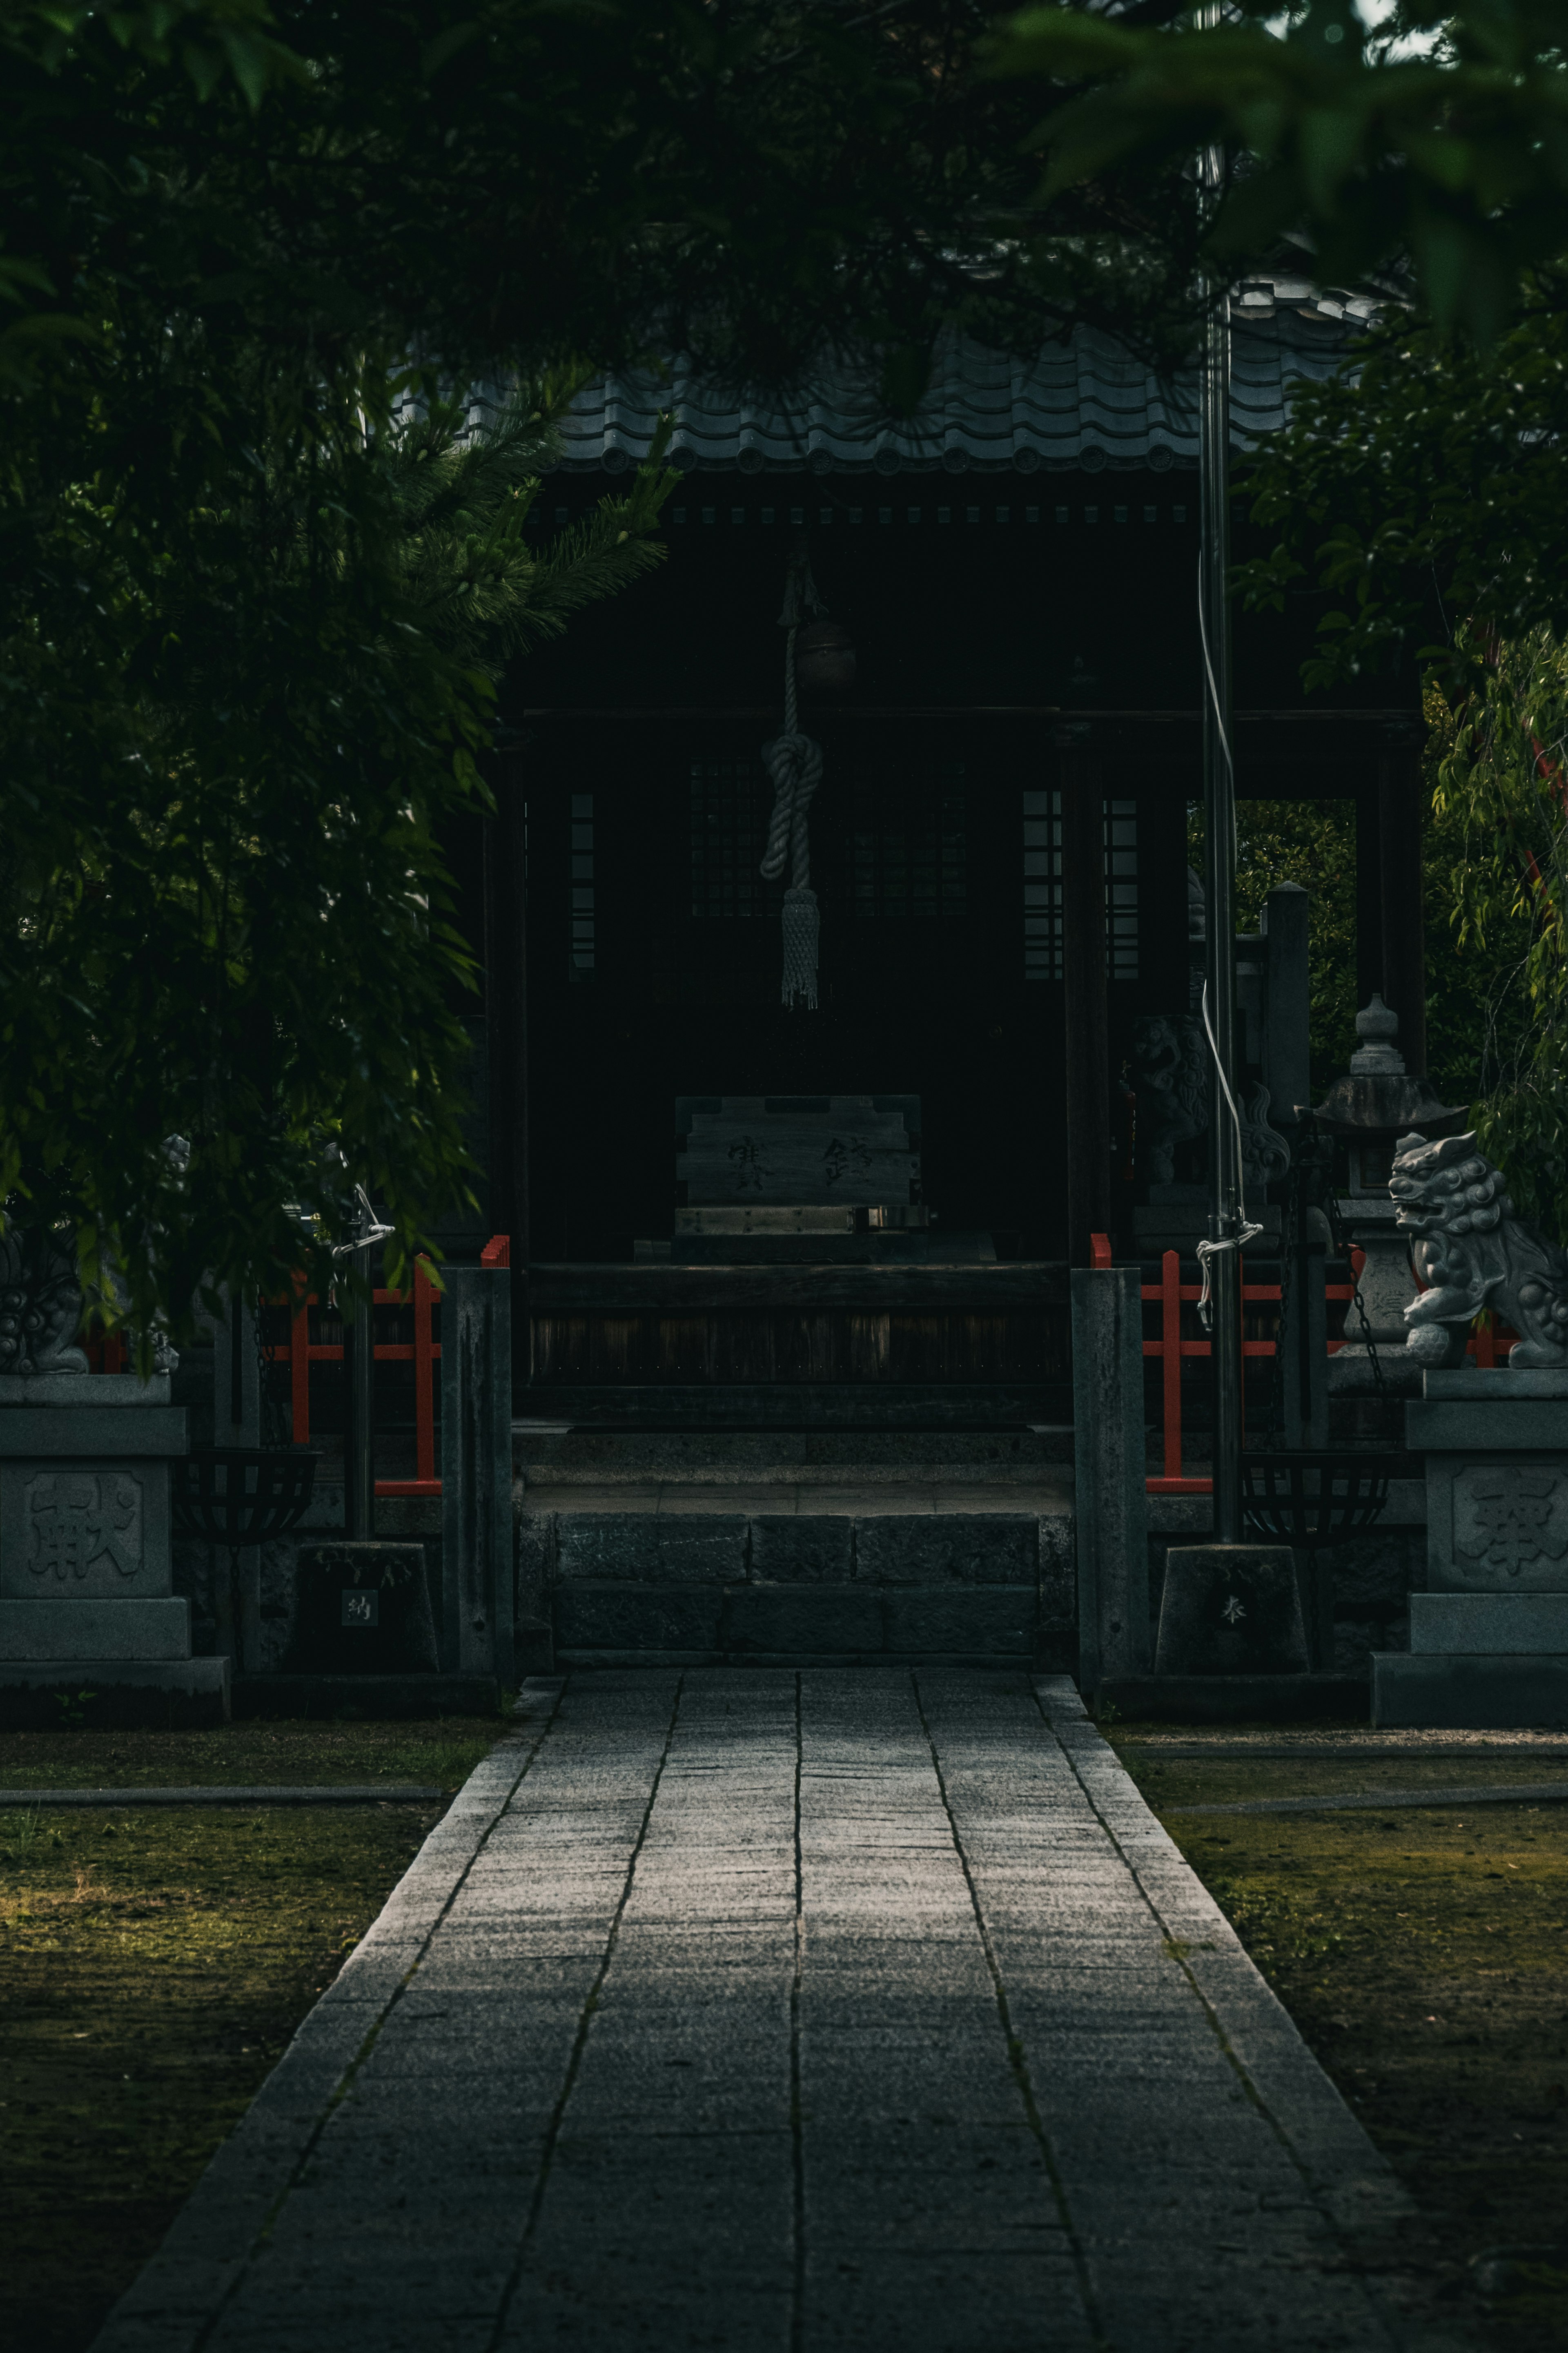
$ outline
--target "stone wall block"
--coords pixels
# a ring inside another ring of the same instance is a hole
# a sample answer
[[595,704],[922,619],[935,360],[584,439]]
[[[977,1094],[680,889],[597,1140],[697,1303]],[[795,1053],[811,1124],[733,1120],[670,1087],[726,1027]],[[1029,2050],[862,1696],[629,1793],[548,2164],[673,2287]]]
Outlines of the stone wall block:
[[553,1512],[534,1513],[524,1510],[517,1518],[517,1614],[519,1620],[536,1620],[547,1614],[550,1594],[557,1579],[556,1556],[558,1517]]
[[644,1513],[562,1514],[557,1529],[557,1574],[561,1585],[589,1579],[631,1580],[653,1583],[736,1582],[746,1577],[748,1522],[744,1514],[698,1514],[664,1515]]
[[1402,1610],[1424,1560],[1425,1535],[1375,1529],[1332,1546],[1327,1555],[1336,1613],[1350,1616],[1364,1609],[1388,1608]]
[[885,1593],[886,1648],[892,1653],[928,1652],[961,1655],[984,1653],[1031,1657],[1037,1641],[1037,1596],[1032,1585],[900,1588]]
[[883,1597],[869,1588],[801,1583],[773,1586],[752,1584],[731,1590],[726,1597],[721,1624],[722,1646],[728,1652],[842,1653],[875,1652],[883,1647]]
[[751,1576],[763,1582],[850,1583],[853,1572],[852,1520],[846,1514],[778,1514],[755,1515],[751,1521]]
[[887,1586],[1036,1584],[1039,1525],[1035,1515],[981,1513],[867,1515],[855,1520],[857,1579]]
[[719,1584],[681,1585],[629,1582],[619,1584],[605,1581],[563,1583],[554,1593],[552,1613],[556,1645],[563,1650],[715,1651],[719,1646],[720,1620],[724,1596]]
[[1062,1632],[1076,1627],[1078,1598],[1075,1528],[1072,1517],[1063,1514],[1040,1517],[1037,1529],[1038,1560],[1039,1618],[1041,1628]]

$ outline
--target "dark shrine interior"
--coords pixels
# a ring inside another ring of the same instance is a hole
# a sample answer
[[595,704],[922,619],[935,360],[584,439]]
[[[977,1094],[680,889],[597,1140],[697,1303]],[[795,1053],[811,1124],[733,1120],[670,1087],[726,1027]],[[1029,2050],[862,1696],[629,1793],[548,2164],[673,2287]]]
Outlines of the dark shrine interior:
[[[461,920],[489,976],[487,997],[459,1009],[493,1031],[498,972],[526,936],[526,1182],[500,1175],[523,1127],[493,1037],[477,1059],[475,1149],[493,1178],[484,1222],[526,1219],[527,1255],[535,1261],[626,1261],[638,1239],[668,1237],[676,1199],[674,1103],[680,1096],[914,1095],[921,1099],[924,1196],[939,1231],[989,1231],[1002,1258],[1065,1257],[1065,1045],[1059,947],[1026,928],[1026,821],[1037,843],[1067,762],[1093,757],[1117,840],[1134,849],[1135,916],[1111,942],[1108,995],[1112,1072],[1138,1015],[1188,1012],[1186,813],[1200,791],[1197,476],[1174,469],[1001,474],[689,473],[665,509],[667,560],[649,579],[574,617],[565,637],[521,661],[504,688],[497,790],[526,803],[526,912],[520,923],[515,865],[489,872],[479,824],[450,841]],[[1416,698],[1414,672],[1310,698],[1300,677],[1322,599],[1298,592],[1280,613],[1236,610],[1232,660],[1237,790],[1248,797],[1353,797],[1373,813],[1393,744],[1408,743]],[[812,882],[821,902],[820,1009],[787,1011],[779,1003],[781,893],[756,873],[773,796],[759,749],[780,728],[785,564],[804,533],[822,607],[856,641],[855,684],[831,701],[802,702],[802,723],[823,745],[824,776],[810,813]],[[580,471],[551,477],[539,501],[544,528],[576,520],[616,482]],[[1260,543],[1238,505],[1233,551],[1238,561]]]

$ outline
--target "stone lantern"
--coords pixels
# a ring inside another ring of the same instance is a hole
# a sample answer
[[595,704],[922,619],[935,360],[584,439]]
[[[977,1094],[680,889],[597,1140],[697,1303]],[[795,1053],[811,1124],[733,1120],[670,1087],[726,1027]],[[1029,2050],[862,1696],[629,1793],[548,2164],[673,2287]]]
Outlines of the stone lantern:
[[[1426,1081],[1408,1073],[1396,1045],[1398,1017],[1376,993],[1355,1018],[1359,1043],[1345,1076],[1335,1081],[1314,1115],[1325,1131],[1344,1141],[1349,1183],[1339,1198],[1342,1221],[1351,1243],[1366,1252],[1360,1282],[1361,1299],[1385,1391],[1419,1394],[1419,1367],[1405,1356],[1405,1307],[1418,1294],[1404,1236],[1395,1226],[1396,1209],[1388,1189],[1395,1142],[1413,1130],[1432,1140],[1460,1133],[1467,1107],[1446,1107],[1436,1102]],[[1346,1345],[1330,1360],[1329,1387],[1331,1395],[1370,1395],[1377,1386],[1353,1302],[1346,1320]]]

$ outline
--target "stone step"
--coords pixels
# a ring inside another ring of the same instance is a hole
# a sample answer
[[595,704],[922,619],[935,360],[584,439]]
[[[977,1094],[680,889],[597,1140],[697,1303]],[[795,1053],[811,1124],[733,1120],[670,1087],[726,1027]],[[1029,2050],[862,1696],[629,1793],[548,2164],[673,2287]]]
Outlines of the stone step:
[[520,1524],[520,1610],[552,1623],[558,1657],[565,1663],[841,1661],[933,1656],[1018,1661],[1052,1657],[1071,1644],[1076,1577],[1069,1493],[1060,1477],[1047,1482],[1037,1471],[1028,1487],[831,1488],[714,1486],[698,1490],[532,1487]]
[[898,1517],[958,1514],[1071,1516],[1072,1478],[1062,1472],[979,1481],[952,1475],[954,1466],[945,1466],[949,1475],[928,1478],[739,1478],[723,1481],[556,1480],[552,1477],[527,1484],[522,1500],[524,1517],[544,1514],[657,1514],[665,1520],[716,1514],[759,1516]]
[[736,1478],[758,1484],[817,1478],[844,1482],[888,1479],[991,1481],[1072,1464],[1071,1428],[994,1431],[830,1430],[787,1432],[702,1429],[671,1431],[605,1431],[520,1420],[513,1424],[513,1459],[528,1483],[694,1481],[710,1482]]

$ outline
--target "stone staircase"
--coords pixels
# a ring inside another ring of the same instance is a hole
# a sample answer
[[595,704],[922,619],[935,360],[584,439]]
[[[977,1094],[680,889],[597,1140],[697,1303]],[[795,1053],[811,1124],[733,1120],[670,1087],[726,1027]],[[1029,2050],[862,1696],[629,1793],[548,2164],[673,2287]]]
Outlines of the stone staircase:
[[870,1660],[952,1658],[1069,1670],[1075,1659],[1071,1430],[1043,1429],[990,1433],[675,1431],[621,1434],[523,1422],[514,1425],[514,1462],[521,1476],[519,1615],[552,1627],[557,1660],[572,1665],[861,1663]]

